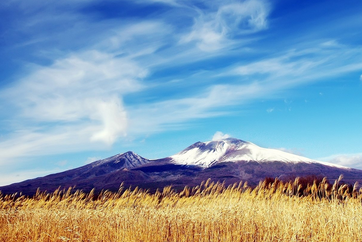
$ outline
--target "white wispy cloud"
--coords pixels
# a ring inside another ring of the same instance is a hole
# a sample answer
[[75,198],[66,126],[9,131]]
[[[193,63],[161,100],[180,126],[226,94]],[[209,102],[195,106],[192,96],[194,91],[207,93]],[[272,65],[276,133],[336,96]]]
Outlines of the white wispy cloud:
[[194,19],[194,24],[190,33],[186,34],[181,40],[182,43],[196,42],[198,48],[204,51],[216,51],[232,44],[235,37],[239,37],[243,35],[253,33],[261,30],[267,28],[267,17],[269,13],[269,6],[266,1],[256,0],[248,0],[243,2],[233,1],[225,2],[218,2],[219,4],[214,11],[203,11],[199,9],[196,11],[200,14]]
[[256,83],[249,83],[251,84],[239,85],[216,85],[212,86],[200,94],[194,96],[177,99],[173,99],[147,104],[143,104],[139,106],[130,108],[129,112],[130,122],[130,132],[138,134],[143,133],[150,133],[163,131],[171,129],[174,126],[178,127],[178,125],[183,124],[191,120],[207,118],[224,115],[228,112],[222,108],[229,106],[244,104],[261,97],[269,94],[272,90],[267,86],[263,86]]
[[[329,77],[335,77],[343,74],[347,71],[357,71],[360,66],[353,64],[361,58],[354,53],[360,53],[361,49],[344,46],[341,49],[330,51],[323,49],[319,49],[317,54],[311,54],[317,49],[300,49],[289,51],[279,54],[281,56],[250,63],[241,67],[232,67],[231,70],[226,69],[211,71],[203,75],[205,78],[222,77],[226,78],[231,75],[240,76],[240,81],[233,85],[228,84],[207,86],[202,92],[194,95],[178,99],[170,99],[152,103],[132,107],[130,113],[130,118],[133,125],[131,128],[136,133],[150,132],[153,130],[157,132],[163,131],[194,119],[206,118],[228,114],[225,108],[230,106],[237,105],[247,104],[260,98],[272,98],[276,95],[296,87],[313,82],[322,81]],[[258,77],[259,73],[266,74],[262,79]],[[267,112],[271,112],[275,109],[268,109]],[[140,121],[147,119],[147,122]],[[331,71],[331,66],[335,67]],[[235,74],[237,69],[239,73]],[[347,61],[350,57],[351,61]]]
[[113,30],[111,35],[107,36],[101,41],[93,46],[94,48],[103,50],[115,54],[122,55],[126,55],[130,58],[142,57],[144,58],[152,54],[165,45],[172,44],[174,37],[172,37],[174,30],[172,26],[162,21],[152,20],[145,21],[125,23]]
[[[0,114],[7,122],[6,132],[0,138],[0,166],[12,161],[39,156],[108,148],[117,141],[183,127],[193,120],[229,114],[228,107],[239,105],[238,110],[242,111],[244,105],[261,98],[271,98],[289,89],[349,72],[360,71],[362,67],[362,49],[340,44],[336,40],[307,42],[277,51],[272,51],[266,56],[254,56],[243,63],[236,62],[209,70],[204,70],[205,62],[223,56],[241,54],[240,48],[251,35],[268,28],[268,18],[271,7],[267,1],[258,0],[236,1],[202,1],[202,9],[187,1],[159,0],[148,1],[168,4],[178,15],[170,21],[173,12],[160,16],[152,15],[151,19],[104,20],[100,21],[76,11],[92,1],[77,1],[74,8],[69,7],[70,0],[50,4],[43,1],[17,1],[19,10],[29,8],[31,13],[24,18],[27,26],[16,25],[15,30],[22,34],[30,30],[36,34],[26,41],[22,40],[16,45],[29,45],[51,43],[52,49],[42,48],[40,55],[49,61],[45,64],[31,65],[26,71],[18,74],[18,79],[7,88],[0,91],[0,108],[7,111]],[[186,18],[195,20],[182,28],[175,23],[187,7],[188,11]],[[181,89],[181,85],[191,85],[195,79],[203,81],[194,89]],[[139,95],[145,99],[133,98],[131,103],[126,98],[130,95]],[[57,15],[59,5],[70,12]],[[55,26],[53,35],[46,31],[51,25]],[[175,69],[183,71],[177,76],[172,76]],[[46,21],[54,16],[59,16],[50,24]],[[39,9],[43,9],[42,15],[38,15]],[[158,72],[167,73],[159,77]],[[228,81],[230,77],[234,78],[232,83]],[[74,27],[68,28],[69,22]],[[170,89],[175,95],[169,94]]]
[[260,74],[264,74],[271,75],[274,77],[287,76],[296,76],[298,77],[313,70],[315,68],[320,66],[324,64],[328,61],[328,56],[324,54],[325,55],[317,55],[305,57],[309,52],[315,51],[316,53],[320,53],[320,50],[312,49],[314,50],[303,49],[297,50],[299,51],[294,50],[290,51],[289,50],[284,53],[280,53],[277,57],[267,58],[257,61],[236,67],[229,72],[231,74],[245,76]]
[[9,158],[27,155],[35,155],[65,152],[73,150],[77,151],[85,149],[87,144],[92,148],[91,142],[100,142],[111,146],[118,138],[127,134],[128,121],[127,112],[122,100],[123,95],[141,90],[144,86],[139,81],[147,75],[147,71],[139,66],[134,62],[126,58],[118,58],[111,55],[95,51],[91,51],[70,56],[64,59],[57,60],[53,65],[46,67],[38,67],[35,71],[7,89],[1,91],[1,99],[4,104],[12,106],[14,111],[19,111],[11,118],[19,120],[16,129],[21,130],[12,133],[6,140],[0,142],[0,162],[5,161]]
[[331,49],[321,45],[323,47],[310,47],[306,43],[302,47],[280,53],[276,57],[266,58],[243,65],[234,66],[219,76],[230,76],[253,77],[263,83],[268,83],[278,89],[282,90],[288,88],[313,82],[325,80],[328,78],[334,78],[346,73],[360,70],[362,67],[360,54],[362,54],[362,48],[342,45],[338,45],[338,48]]
[[212,140],[212,141],[216,141],[226,139],[231,137],[229,134],[225,134],[220,131],[218,131],[213,135]]
[[[270,76],[262,81],[252,78],[245,82],[241,80],[240,84],[211,85],[204,87],[200,93],[191,95],[176,99],[161,99],[154,102],[129,105],[123,102],[123,96],[128,94],[147,90],[147,86],[142,81],[149,73],[149,68],[145,69],[140,63],[152,57],[154,52],[142,52],[135,58],[127,54],[120,57],[110,53],[112,49],[117,52],[126,42],[116,41],[116,44],[105,52],[93,50],[72,54],[65,58],[57,60],[52,65],[45,67],[40,66],[29,75],[24,77],[10,88],[2,91],[3,103],[7,105],[12,105],[18,112],[13,118],[24,119],[24,123],[18,125],[17,129],[22,131],[15,132],[0,141],[0,160],[4,162],[11,159],[22,157],[82,151],[89,149],[98,149],[111,145],[116,141],[128,134],[132,136],[139,136],[181,127],[191,120],[224,115],[229,113],[222,108],[235,105],[246,104],[261,97],[265,98],[272,97],[274,93],[314,80],[318,81],[321,76],[334,75],[339,72],[349,71],[357,69],[358,65],[346,63],[342,65],[337,61],[337,57],[342,60],[348,58],[351,50],[332,58],[327,51],[322,55],[299,59],[299,52],[288,53],[275,58],[259,61],[240,67],[233,68],[233,72],[222,70],[228,75],[250,76],[261,73],[266,73]],[[161,25],[145,23],[139,26],[139,31],[126,28],[124,33],[128,33],[129,41],[133,38],[139,38],[146,25],[151,29]],[[317,66],[321,71],[332,66],[341,66],[323,74],[313,72]],[[169,61],[166,59],[154,65],[155,69]],[[112,38],[120,39],[119,34],[110,36],[107,41],[112,42]],[[161,43],[156,40],[153,46],[157,46]],[[173,55],[169,59],[175,60]],[[215,74],[221,70],[214,70]],[[212,71],[209,76],[214,76]]]
[[322,45],[320,46],[327,47],[340,47],[340,42],[339,44],[337,40],[329,40],[320,44]]
[[97,132],[97,127],[88,126],[83,124],[77,124],[79,125],[53,127],[46,130],[37,131],[25,126],[24,128],[28,128],[27,130],[19,131],[13,133],[9,135],[0,142],[0,166],[8,166],[17,162],[23,162],[27,161],[29,157],[37,157],[62,153],[69,153],[83,151],[91,149],[94,150],[105,148],[103,143],[90,142],[90,137],[92,133]]
[[358,154],[340,154],[334,155],[327,157],[321,158],[321,160],[340,165],[352,168],[361,169],[362,169],[362,154],[360,153],[356,153]]
[[[129,131],[129,122],[127,106],[122,99],[128,94],[142,91],[147,88],[142,81],[149,73],[145,63],[153,63],[148,58],[159,48],[166,43],[167,37],[172,29],[161,21],[136,21],[117,26],[118,22],[114,22],[103,24],[106,29],[112,27],[108,34],[100,33],[103,39],[95,44],[91,42],[79,50],[69,53],[58,51],[60,54],[48,56],[53,60],[51,65],[33,65],[16,81],[7,88],[0,91],[0,109],[8,111],[0,116],[7,118],[8,126],[3,128],[7,131],[0,139],[0,165],[8,164],[12,161],[25,161],[30,157],[108,148],[118,140],[125,138]],[[84,18],[77,16],[74,21],[83,22]],[[44,14],[49,14],[54,10],[47,10]],[[63,31],[64,35],[70,34]]]
[[[24,52],[24,47],[29,47],[35,51],[32,55],[45,58],[51,58],[43,55],[56,55],[63,49],[71,50],[77,48],[81,48],[83,41],[87,41],[89,44],[103,36],[105,29],[109,28],[107,21],[93,21],[93,19],[79,12],[79,10],[93,3],[97,2],[97,0],[85,0],[46,2],[37,0],[31,1],[12,0],[2,3],[0,7],[3,11],[7,12],[10,17],[16,16],[16,20],[7,23],[11,26],[7,31],[2,32],[4,38],[13,38],[11,42],[7,44],[9,49],[22,49]],[[95,36],[91,34],[96,32],[99,34]],[[22,36],[19,38],[14,38],[14,36]]]

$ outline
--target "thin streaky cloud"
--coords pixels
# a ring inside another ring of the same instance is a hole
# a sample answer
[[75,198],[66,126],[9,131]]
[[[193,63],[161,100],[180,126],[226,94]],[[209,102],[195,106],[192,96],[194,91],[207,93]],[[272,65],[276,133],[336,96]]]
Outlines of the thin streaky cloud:
[[[332,87],[339,86],[334,81],[345,85],[360,84],[356,79],[362,80],[362,50],[359,39],[347,28],[358,30],[359,12],[352,7],[347,17],[335,9],[333,22],[326,22],[309,15],[308,8],[291,8],[288,13],[283,9],[273,10],[285,4],[259,0],[235,1],[196,1],[158,0],[121,2],[90,0],[48,2],[11,0],[1,2],[0,7],[8,14],[5,31],[1,32],[0,59],[6,65],[0,85],[1,134],[0,139],[0,165],[4,166],[13,161],[26,163],[31,158],[41,158],[49,155],[77,153],[85,151],[123,149],[122,142],[140,139],[152,134],[168,135],[177,129],[184,129],[187,135],[194,121],[201,122],[208,129],[215,118],[228,120],[236,130],[240,128],[237,120],[228,119],[232,115],[238,115],[253,105],[263,113],[271,107],[280,110],[271,100],[282,99],[286,96],[308,95],[304,92],[299,93],[299,88],[311,91],[311,86],[327,83]],[[302,12],[306,18],[313,18],[314,26],[298,21],[289,23],[292,15]],[[247,116],[243,121],[256,129],[257,122]],[[133,10],[109,12],[110,7]],[[327,99],[329,90],[317,90],[324,94],[323,99]],[[313,97],[303,96],[303,100],[313,103]],[[278,119],[280,111],[266,117]],[[261,99],[267,103],[263,106],[257,104]],[[294,31],[293,25],[298,23],[298,31]],[[340,35],[341,29],[346,30],[344,35]],[[358,87],[352,90],[358,93]]]
[[236,1],[234,2],[219,6],[215,12],[209,12],[205,13],[199,10],[199,16],[194,19],[194,24],[191,31],[181,39],[181,43],[195,42],[198,48],[203,51],[210,52],[217,51],[233,44],[233,39],[238,36],[245,34],[248,34],[259,31],[267,27],[267,18],[269,11],[268,6],[265,1],[253,0],[249,0],[241,3]]
[[362,169],[362,153],[358,153],[356,154],[338,154],[327,157],[321,158],[321,160],[340,165],[348,167],[350,167],[358,169]]
[[[93,132],[85,136],[80,143],[86,143],[90,141],[102,141],[109,145],[126,134],[135,135],[165,131],[174,125],[177,127],[181,124],[190,120],[213,117],[221,115],[225,115],[225,112],[219,112],[215,109],[235,105],[245,104],[260,97],[266,97],[291,86],[289,78],[299,72],[299,74],[302,67],[304,74],[298,83],[298,78],[293,80],[294,86],[299,85],[304,82],[311,82],[307,77],[313,73],[307,67],[311,68],[320,65],[325,62],[317,61],[315,65],[309,64],[313,61],[307,60],[300,61],[290,64],[286,61],[286,65],[278,64],[275,69],[275,58],[271,62],[266,61],[262,62],[262,66],[268,66],[270,62],[273,68],[267,69],[272,78],[264,80],[262,84],[254,81],[248,84],[236,85],[220,85],[212,86],[203,95],[172,100],[163,101],[150,104],[145,104],[135,107],[123,108],[119,98],[111,99],[104,104],[99,100],[93,98],[94,103],[89,102],[85,96],[78,99],[83,100],[87,100],[86,104],[82,102],[77,105],[77,101],[69,96],[67,96],[68,101],[75,102],[71,105],[64,105],[68,102],[62,101],[53,102],[58,99],[51,98],[50,107],[43,107],[43,99],[37,101],[38,105],[33,105],[32,112],[25,112],[25,116],[32,114],[34,118],[45,121],[54,120],[64,120],[71,121],[86,117],[90,119],[88,130]],[[96,131],[95,120],[101,120],[103,127]],[[250,75],[254,74],[260,67],[260,62],[257,64],[258,68],[254,67],[247,73]],[[131,89],[128,91],[136,91],[140,86],[135,80],[136,90]],[[31,147],[24,150],[26,154],[31,154]],[[331,72],[322,75],[332,75],[339,70],[337,69]],[[110,107],[109,116],[105,113],[107,109],[103,107]],[[103,95],[109,95],[109,91],[105,90]],[[283,66],[289,69],[286,73],[283,70]],[[313,81],[318,81],[319,73]],[[274,80],[273,74],[278,77],[277,81]],[[347,63],[346,69],[354,69],[358,67],[349,68]],[[285,80],[278,78],[285,75]],[[113,116],[117,112],[121,116]],[[64,152],[65,148],[57,152]],[[70,108],[64,110],[65,106]],[[114,112],[113,107],[118,111]],[[303,66],[303,61],[307,63]],[[293,70],[294,66],[298,70]],[[79,145],[80,150],[83,145]],[[23,86],[19,89],[24,90]],[[42,92],[50,91],[47,89]],[[92,107],[91,109],[83,107]],[[32,99],[37,100],[34,96]],[[35,88],[41,90],[43,88]],[[120,122],[117,120],[125,120]]]

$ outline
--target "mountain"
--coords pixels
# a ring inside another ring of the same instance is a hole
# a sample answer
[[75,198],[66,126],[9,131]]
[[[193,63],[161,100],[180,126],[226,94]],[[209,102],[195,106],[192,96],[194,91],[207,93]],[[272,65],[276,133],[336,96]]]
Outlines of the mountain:
[[144,178],[142,175],[131,171],[133,169],[146,164],[150,162],[150,160],[144,158],[131,151],[125,153],[116,155],[105,159],[96,161],[78,168],[73,169],[39,178],[32,179],[2,187],[0,189],[4,193],[22,192],[25,194],[34,194],[39,187],[42,190],[53,191],[60,186],[66,188],[74,186],[77,188],[85,190],[91,190],[92,188],[105,189],[111,188],[112,189],[119,188],[119,186],[123,180],[129,180],[136,179],[143,180]]
[[195,186],[210,178],[215,181],[222,181],[228,184],[247,180],[249,184],[254,185],[265,178],[269,177],[287,180],[300,176],[312,176],[327,177],[331,180],[337,179],[343,173],[345,183],[362,182],[362,170],[354,169],[314,160],[274,149],[263,148],[249,142],[233,138],[229,138],[221,140],[195,143],[182,151],[172,156],[155,160],[146,159],[130,151],[88,164],[78,168],[5,186],[0,188],[4,194],[19,192],[30,195],[35,193],[37,187],[42,190],[53,191],[60,186],[64,188],[73,187],[87,191],[94,188],[98,191],[102,189],[117,190],[122,182],[126,186],[136,186],[154,191],[159,188],[171,185],[176,189],[181,189],[185,186]]
[[253,161],[261,163],[262,162],[282,162],[295,164],[300,162],[305,163],[317,163],[329,166],[344,168],[348,167],[339,166],[334,164],[312,160],[308,158],[274,149],[262,148],[250,142],[245,141],[233,138],[227,138],[221,140],[205,142],[198,142],[190,146],[176,155],[171,156],[175,164],[195,165],[207,168],[219,163],[228,162],[248,161],[249,162]]
[[128,152],[121,154],[116,155],[102,160],[96,161],[87,166],[91,166],[93,169],[97,167],[111,167],[117,169],[125,168],[130,169],[135,168],[141,166],[150,162],[150,160],[144,158],[138,155],[131,151],[128,151]]

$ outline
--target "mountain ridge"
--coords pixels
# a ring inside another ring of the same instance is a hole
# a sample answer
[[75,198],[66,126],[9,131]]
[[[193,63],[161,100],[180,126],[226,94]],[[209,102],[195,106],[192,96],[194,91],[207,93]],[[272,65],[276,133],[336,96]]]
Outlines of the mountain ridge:
[[342,173],[346,182],[353,183],[357,181],[362,182],[362,170],[349,168],[313,160],[278,150],[259,147],[253,143],[233,138],[204,142],[196,142],[173,156],[151,160],[143,157],[131,151],[116,155],[73,169],[1,187],[0,191],[7,193],[21,192],[29,195],[34,194],[38,187],[42,190],[53,191],[60,186],[64,188],[73,187],[87,191],[94,189],[118,190],[121,183],[127,186],[136,186],[154,191],[170,185],[177,189],[181,189],[185,186],[195,186],[210,178],[214,181],[223,181],[226,185],[241,181],[246,181],[250,184],[256,184],[267,177],[283,179],[299,176],[325,176],[331,179],[337,179]]
[[313,160],[308,158],[283,151],[275,149],[265,148],[260,147],[251,142],[241,140],[233,138],[227,138],[218,140],[205,142],[197,142],[171,157],[177,164],[198,165],[205,167],[209,167],[215,164],[224,162],[245,161],[255,161],[260,162],[273,161],[290,162],[294,163],[298,162],[313,163],[320,163],[325,165],[348,169],[348,168],[334,164]]

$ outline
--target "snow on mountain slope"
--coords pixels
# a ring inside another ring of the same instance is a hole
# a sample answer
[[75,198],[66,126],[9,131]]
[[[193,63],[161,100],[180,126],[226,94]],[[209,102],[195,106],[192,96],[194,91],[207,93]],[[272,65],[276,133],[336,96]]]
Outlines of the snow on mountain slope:
[[205,167],[209,167],[217,163],[225,162],[248,161],[266,162],[275,161],[290,163],[297,163],[301,162],[306,163],[319,163],[325,165],[341,168],[347,168],[345,167],[324,162],[316,161],[311,159],[274,149],[262,148],[252,143],[233,138],[226,138],[218,141],[200,142],[195,143],[179,153],[172,156],[173,162],[177,164],[194,165]]
[[150,162],[150,160],[146,159],[131,151],[128,152],[120,154],[101,160],[91,163],[92,167],[95,167],[103,165],[109,163],[118,164],[123,168],[128,168],[130,169],[135,168]]

